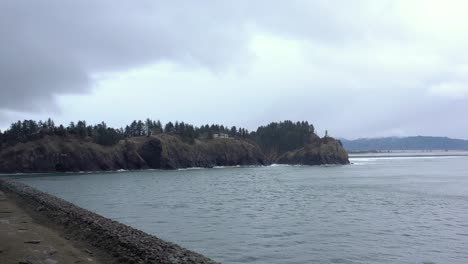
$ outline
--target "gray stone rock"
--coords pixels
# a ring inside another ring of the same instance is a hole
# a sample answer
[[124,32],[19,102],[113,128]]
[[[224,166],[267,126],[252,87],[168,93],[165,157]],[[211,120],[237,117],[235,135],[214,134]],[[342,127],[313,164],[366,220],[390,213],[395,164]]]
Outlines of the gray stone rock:
[[[75,240],[79,240],[107,252],[109,256],[115,257],[116,262],[127,263],[184,263],[199,264],[217,263],[208,258],[197,253],[190,251],[172,243],[164,241],[154,236],[128,226],[109,219],[74,205],[64,200],[40,191],[21,183],[5,179],[0,179],[0,189],[7,192],[11,192],[21,199],[32,208],[36,208],[42,206],[49,209],[38,212],[46,217],[53,223],[64,228],[67,236]],[[36,244],[41,242],[38,240],[32,240],[24,242]],[[28,264],[29,262],[21,262]]]

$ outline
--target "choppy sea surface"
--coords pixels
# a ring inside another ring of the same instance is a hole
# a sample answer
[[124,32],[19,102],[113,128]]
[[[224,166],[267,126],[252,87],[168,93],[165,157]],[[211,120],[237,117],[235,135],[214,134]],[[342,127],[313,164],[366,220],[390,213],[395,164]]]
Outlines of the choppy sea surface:
[[459,156],[435,157],[410,157],[362,157],[352,158],[353,165],[343,166],[277,166],[179,170],[175,171],[147,171],[83,174],[24,175],[16,177],[19,181],[63,198],[80,206],[198,252],[223,263],[457,263],[468,264],[468,157]]

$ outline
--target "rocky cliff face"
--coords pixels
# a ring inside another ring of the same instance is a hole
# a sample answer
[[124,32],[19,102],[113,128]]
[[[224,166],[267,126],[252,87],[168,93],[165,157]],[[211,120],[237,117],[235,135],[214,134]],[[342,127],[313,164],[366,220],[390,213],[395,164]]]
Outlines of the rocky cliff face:
[[155,136],[131,138],[120,142],[113,146],[102,146],[85,139],[81,139],[74,137],[65,137],[50,136],[41,139],[4,148],[0,150],[0,173],[28,173],[78,171],[103,171],[124,169],[128,170],[145,169],[172,169],[192,167],[204,167],[246,165],[266,165],[270,163],[279,163],[313,165],[326,164],[349,164],[348,155],[342,147],[340,142],[331,138],[317,139],[302,148],[282,154],[273,160],[267,158],[258,145],[248,140],[231,138],[227,139],[197,140],[192,144],[185,143],[178,137],[165,134]]
[[132,138],[121,142],[113,146],[102,146],[89,141],[72,137],[63,138],[54,136],[26,143],[22,143],[0,150],[0,173],[14,173],[21,172],[25,173],[42,172],[75,171],[99,171],[125,169],[129,170],[138,169],[171,169],[193,167],[204,167],[242,165],[265,165],[266,163],[263,153],[257,145],[245,140],[233,139],[198,140],[193,144],[184,143],[177,137],[169,135],[157,135],[159,136]]
[[196,140],[194,144],[189,144],[182,142],[179,138],[164,134],[157,137],[144,138],[139,138],[136,143],[137,149],[137,153],[143,158],[150,168],[173,169],[179,168],[196,167],[230,166],[239,165],[265,165],[266,161],[261,149],[255,144],[245,140],[235,139],[232,138],[228,139]]
[[282,164],[292,164],[311,165],[334,164],[349,164],[348,154],[342,146],[341,142],[333,138],[328,137],[326,138],[318,139],[302,148],[282,154],[277,160],[277,163]]

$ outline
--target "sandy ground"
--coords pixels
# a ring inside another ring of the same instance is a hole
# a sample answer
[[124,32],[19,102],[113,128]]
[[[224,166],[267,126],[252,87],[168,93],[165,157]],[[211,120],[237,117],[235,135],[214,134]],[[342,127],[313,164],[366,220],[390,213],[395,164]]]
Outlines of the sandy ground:
[[3,264],[35,264],[82,263],[104,263],[108,261],[98,261],[91,250],[78,245],[60,235],[59,231],[51,229],[34,221],[32,217],[13,200],[0,191],[0,263]]

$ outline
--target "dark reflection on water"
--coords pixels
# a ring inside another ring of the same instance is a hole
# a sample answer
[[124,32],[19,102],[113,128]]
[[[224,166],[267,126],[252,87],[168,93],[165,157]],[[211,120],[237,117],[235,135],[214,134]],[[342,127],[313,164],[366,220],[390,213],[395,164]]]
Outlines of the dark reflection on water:
[[202,169],[174,171],[151,171],[69,175],[35,175],[31,177],[17,177],[23,182],[66,199],[78,205],[201,253],[224,263],[464,263],[468,263],[468,157],[417,158],[355,158],[352,166],[320,167],[282,166],[247,168]]

